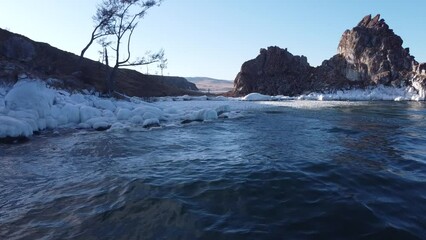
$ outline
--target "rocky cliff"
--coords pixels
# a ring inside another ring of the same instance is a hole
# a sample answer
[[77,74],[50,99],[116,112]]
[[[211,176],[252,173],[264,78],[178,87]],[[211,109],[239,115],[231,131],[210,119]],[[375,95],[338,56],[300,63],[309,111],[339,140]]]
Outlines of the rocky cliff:
[[[109,69],[106,65],[89,59],[85,59],[79,64],[79,56],[53,47],[45,43],[36,42],[23,36],[0,29],[0,82],[13,83],[17,81],[19,75],[23,74],[44,80],[49,80],[49,82],[57,87],[74,90],[91,89],[101,92],[105,92],[105,76]],[[146,75],[136,71],[127,69],[120,69],[116,76],[116,87],[118,92],[131,96],[147,97],[156,96],[164,96],[190,94],[198,90],[194,84],[181,77],[167,77],[151,75]]]
[[260,54],[254,59],[246,62],[242,65],[241,70],[238,74],[234,82],[234,90],[239,94],[244,95],[253,92],[258,92],[271,95],[286,93],[293,95],[299,94],[307,87],[305,79],[310,79],[313,69],[308,63],[306,57],[293,55],[285,49],[280,48],[275,46],[260,50]]
[[369,15],[361,20],[355,28],[344,32],[340,41],[337,54],[316,68],[309,66],[305,57],[294,56],[285,49],[281,49],[277,47],[270,47],[266,50],[262,49],[257,57],[244,63],[234,82],[234,93],[239,96],[252,92],[259,92],[264,94],[275,95],[283,94],[291,96],[306,92],[319,91],[328,91],[358,87],[374,86],[379,84],[397,87],[412,86],[421,92],[426,83],[426,64],[419,64],[409,52],[409,48],[402,48],[403,40],[391,30],[379,14],[373,18]]

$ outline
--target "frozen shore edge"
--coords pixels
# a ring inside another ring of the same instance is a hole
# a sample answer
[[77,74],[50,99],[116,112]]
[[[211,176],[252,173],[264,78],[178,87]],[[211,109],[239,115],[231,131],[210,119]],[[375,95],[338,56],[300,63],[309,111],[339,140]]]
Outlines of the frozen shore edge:
[[[196,121],[200,122],[215,120],[219,118],[234,118],[240,116],[239,112],[249,109],[269,107],[273,105],[263,104],[255,104],[256,101],[285,101],[289,100],[340,101],[372,101],[376,100],[399,101],[418,101],[425,100],[424,91],[412,88],[395,88],[380,86],[363,90],[355,89],[327,94],[313,93],[296,97],[278,96],[269,96],[256,93],[252,93],[242,98],[212,97],[203,96],[199,97],[184,96],[178,97],[158,97],[155,102],[146,102],[139,98],[132,98],[128,101],[100,97],[95,93],[72,93],[51,88],[44,82],[32,79],[22,79],[13,86],[0,87],[0,138],[8,142],[28,138],[36,132],[48,129],[68,128],[106,130],[110,131],[137,128],[148,129],[152,127],[159,127],[184,124]],[[181,104],[186,101],[189,104]]]

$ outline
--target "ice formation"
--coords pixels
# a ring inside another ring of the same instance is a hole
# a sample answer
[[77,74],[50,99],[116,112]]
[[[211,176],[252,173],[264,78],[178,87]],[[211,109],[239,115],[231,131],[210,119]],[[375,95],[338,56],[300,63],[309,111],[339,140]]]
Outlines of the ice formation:
[[[72,94],[64,91],[51,89],[43,82],[26,79],[20,81],[9,90],[1,87],[0,98],[0,138],[11,137],[27,137],[38,131],[46,129],[51,129],[68,127],[81,128],[90,128],[104,130],[113,126],[113,129],[122,129],[128,127],[141,127],[160,126],[161,123],[168,123],[172,122],[179,123],[185,120],[195,120],[200,121],[213,120],[229,108],[225,106],[220,107],[220,114],[214,109],[218,106],[214,105],[212,109],[207,106],[202,109],[197,108],[191,109],[176,109],[165,107],[161,107],[161,104],[144,102],[139,99],[134,98],[129,101],[101,98],[94,95]],[[182,97],[181,100],[189,97]],[[223,105],[223,101],[219,103]]]
[[237,117],[246,110],[263,109],[276,106],[297,107],[327,107],[343,103],[331,103],[332,100],[353,100],[357,101],[368,100],[390,100],[394,101],[413,100],[425,100],[424,90],[420,94],[418,89],[410,88],[393,88],[381,86],[364,90],[349,90],[326,94],[322,93],[313,93],[297,97],[275,96],[268,96],[257,93],[253,93],[241,98],[236,98],[197,96],[165,97],[157,98],[155,102],[149,103],[137,98],[130,98],[130,101],[102,98],[94,94],[69,93],[65,91],[49,88],[44,82],[30,79],[22,79],[12,87],[0,87],[0,138],[11,137],[27,137],[38,131],[46,129],[67,128],[76,128],[104,130],[126,129],[136,127],[150,127],[170,125],[178,125],[185,122],[200,121],[211,121],[222,117]]

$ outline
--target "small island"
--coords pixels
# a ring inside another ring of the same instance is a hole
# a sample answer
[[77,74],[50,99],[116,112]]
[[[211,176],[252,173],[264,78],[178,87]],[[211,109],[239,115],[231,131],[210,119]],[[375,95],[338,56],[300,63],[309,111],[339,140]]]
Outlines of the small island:
[[270,47],[260,50],[260,54],[254,59],[244,63],[234,82],[234,94],[241,96],[254,92],[270,95],[277,95],[294,96],[314,92],[329,92],[359,88],[360,89],[382,85],[396,88],[413,87],[424,100],[425,95],[426,77],[426,63],[419,63],[410,55],[409,48],[402,48],[403,40],[394,33],[379,15],[373,16],[367,15],[353,28],[344,32],[337,48],[337,54],[317,67],[310,66],[305,56],[295,56],[286,49],[282,49],[278,47]]

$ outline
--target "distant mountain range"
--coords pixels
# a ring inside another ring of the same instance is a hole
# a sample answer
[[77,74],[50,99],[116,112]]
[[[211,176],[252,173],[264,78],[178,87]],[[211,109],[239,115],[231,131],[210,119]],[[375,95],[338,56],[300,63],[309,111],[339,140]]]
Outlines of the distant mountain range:
[[231,91],[233,88],[233,81],[231,80],[227,80],[217,79],[206,77],[185,77],[188,81],[194,83],[200,91],[206,92],[217,93],[221,93]]

